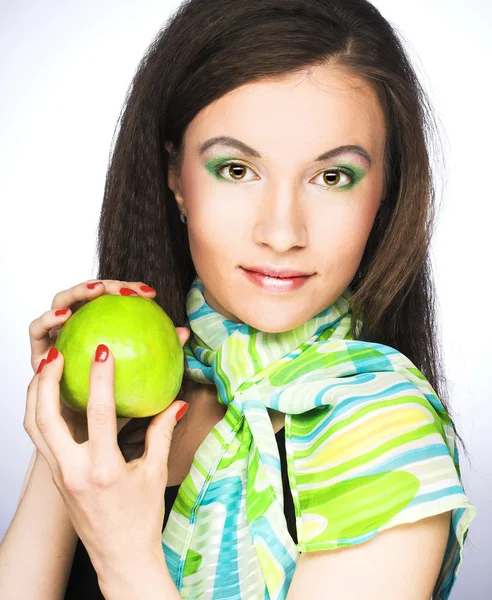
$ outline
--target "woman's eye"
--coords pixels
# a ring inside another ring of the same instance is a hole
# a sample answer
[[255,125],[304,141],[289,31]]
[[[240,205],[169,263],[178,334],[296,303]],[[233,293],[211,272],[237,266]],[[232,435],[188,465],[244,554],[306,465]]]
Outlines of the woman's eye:
[[[354,181],[354,175],[348,173],[338,168],[336,169],[330,169],[319,173],[317,177],[323,176],[323,181],[321,185],[325,187],[341,189],[351,185]],[[218,176],[230,182],[237,181],[252,181],[245,178],[245,173],[251,168],[239,162],[231,162],[219,165],[214,169]],[[224,176],[222,173],[225,169],[228,177]]]
[[[250,168],[240,163],[230,162],[231,163],[222,164],[215,168],[216,173],[228,181],[245,181],[244,175],[245,171]],[[227,167],[227,173],[231,178],[224,177],[221,173]]]
[[343,188],[349,185],[353,182],[354,177],[346,172],[339,169],[330,169],[319,173],[317,177],[322,176],[322,186],[333,188]]

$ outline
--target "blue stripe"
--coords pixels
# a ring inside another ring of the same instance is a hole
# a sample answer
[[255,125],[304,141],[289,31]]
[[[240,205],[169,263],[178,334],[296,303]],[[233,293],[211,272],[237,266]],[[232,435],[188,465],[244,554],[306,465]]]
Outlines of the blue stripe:
[[447,497],[453,495],[463,495],[463,490],[462,486],[455,485],[433,492],[419,495],[410,502],[405,508],[409,508],[418,505],[436,500]]
[[[291,437],[296,441],[306,441],[310,442],[336,418],[340,418],[340,406],[343,410],[348,404],[360,404],[361,408],[367,401],[380,399],[383,400],[388,398],[388,395],[395,394],[407,390],[418,391],[415,385],[410,382],[405,383],[399,383],[388,387],[372,395],[367,395],[353,396],[345,401],[338,403],[333,409],[327,418],[322,421],[311,433],[300,436]],[[321,396],[326,392],[342,385],[347,385],[347,381],[327,386],[320,391],[316,397]],[[320,404],[329,406],[329,398]],[[319,400],[317,405],[320,405]]]
[[421,462],[433,458],[441,456],[447,456],[451,458],[447,447],[443,441],[441,444],[430,444],[422,448],[408,450],[399,455],[386,460],[377,467],[370,467],[360,476],[378,474],[407,466],[412,463]]

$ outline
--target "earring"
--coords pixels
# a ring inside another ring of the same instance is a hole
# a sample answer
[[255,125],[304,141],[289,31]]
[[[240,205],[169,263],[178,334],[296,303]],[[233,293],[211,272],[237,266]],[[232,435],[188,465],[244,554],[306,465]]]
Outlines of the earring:
[[180,210],[180,218],[182,222],[186,225],[187,223],[187,219],[186,215],[182,212]]

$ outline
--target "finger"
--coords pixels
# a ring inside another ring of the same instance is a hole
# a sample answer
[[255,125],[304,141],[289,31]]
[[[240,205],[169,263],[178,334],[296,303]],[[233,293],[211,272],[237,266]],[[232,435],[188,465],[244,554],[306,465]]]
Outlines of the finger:
[[61,415],[60,406],[60,395],[59,384],[63,371],[64,359],[61,353],[55,348],[51,348],[47,357],[47,361],[39,375],[35,412],[35,422],[40,433],[59,467],[64,462],[69,461],[78,447],[71,434],[67,424]]
[[120,289],[129,289],[144,297],[152,297],[156,294],[155,290],[143,282],[129,282],[117,280],[95,279],[84,282],[55,294],[52,304],[52,309],[71,307],[73,313],[82,305],[100,295],[106,294],[111,295],[121,295]]
[[125,296],[134,294],[149,298],[153,298],[156,294],[156,290],[150,286],[142,282],[123,282],[119,281],[114,283],[118,284],[117,285],[117,289],[112,293],[116,293],[120,295],[125,295]]
[[31,350],[31,358],[33,370],[37,371],[43,356],[47,353],[53,342],[53,332],[60,329],[72,314],[70,307],[65,309],[51,310],[47,311],[38,318],[31,322],[29,329],[29,334]]
[[53,299],[51,308],[56,309],[68,307],[71,307],[73,313],[82,304],[104,293],[106,287],[105,282],[108,280],[98,280],[96,279],[83,282],[65,290],[58,292]]
[[[155,290],[143,282],[130,282],[114,280],[100,280],[94,279],[83,282],[65,290],[58,292],[53,299],[52,308],[30,324],[29,331],[31,350],[31,362],[33,370],[37,370],[42,355],[46,353],[53,344],[63,326],[73,313],[89,301],[103,294],[109,294],[120,295],[122,289],[127,290],[122,294],[127,295],[129,289],[144,297],[152,298],[157,294]],[[64,313],[58,312],[63,309]]]
[[167,481],[167,471],[168,459],[172,438],[177,420],[177,414],[185,407],[180,416],[187,410],[189,403],[182,401],[173,401],[169,407],[154,417],[150,423],[147,429],[145,441],[145,451],[141,458],[148,467],[166,474]]
[[130,295],[134,294],[149,298],[153,298],[156,294],[156,290],[142,281],[130,282],[119,280],[102,280],[105,286],[105,294],[112,295]]
[[136,288],[138,291],[138,293],[142,295],[142,294],[146,297],[153,298],[156,294],[156,290],[147,284],[143,282],[136,282]]
[[86,286],[90,285],[93,286],[98,280],[92,282],[80,284],[56,294],[53,300],[51,310],[47,311],[40,317],[32,321],[29,326],[29,334],[31,350],[31,363],[34,371],[36,371],[43,355],[49,350],[64,324],[79,307],[89,300],[92,299],[104,291],[104,284],[101,282],[92,289]]
[[91,367],[90,380],[90,389],[87,410],[88,436],[89,449],[93,463],[108,466],[114,465],[120,458],[125,462],[117,444],[117,428],[116,411],[114,395],[114,356],[105,344],[99,344],[94,354]]
[[179,339],[182,346],[186,343],[190,335],[190,331],[188,328],[184,327],[176,327],[176,331]]
[[68,313],[61,323],[56,322],[51,325],[47,335],[44,333],[44,342],[36,352],[36,365],[33,364],[33,368],[37,368],[37,362],[39,355],[47,351],[56,339],[66,320],[83,305],[101,295],[120,295],[121,288],[128,290],[128,286],[134,286],[136,293],[146,297],[151,297],[155,296],[156,291],[142,282],[130,283],[114,280],[89,280],[60,292],[56,295],[53,301],[53,309],[48,314],[56,313],[60,310],[68,310],[54,308],[64,303],[69,306]]
[[[50,450],[39,431],[39,430],[36,424],[36,408],[39,379],[39,373],[36,373],[29,384],[27,390],[26,403],[26,407],[23,425],[33,443],[48,463],[52,471],[56,468],[56,462]],[[44,363],[47,361],[43,358]]]
[[[84,304],[100,295],[107,294],[120,295],[123,288],[123,295],[127,295],[129,289],[144,297],[152,298],[157,294],[155,290],[143,282],[130,282],[114,280],[102,280],[94,279],[83,282],[65,290],[58,292],[53,299],[51,309],[30,324],[29,331],[31,350],[31,362],[33,370],[37,370],[42,355],[46,353],[53,344],[63,326],[70,316]],[[64,313],[58,312],[62,310],[66,311]]]

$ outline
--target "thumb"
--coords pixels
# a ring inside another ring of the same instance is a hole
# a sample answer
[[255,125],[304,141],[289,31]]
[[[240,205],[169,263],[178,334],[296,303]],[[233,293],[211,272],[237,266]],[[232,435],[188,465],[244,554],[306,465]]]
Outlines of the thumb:
[[169,407],[154,417],[148,427],[146,437],[145,455],[142,457],[149,466],[153,466],[157,468],[164,463],[166,466],[166,475],[167,473],[167,464],[172,438],[177,420],[183,416],[188,408],[189,403],[184,401],[173,401]]

